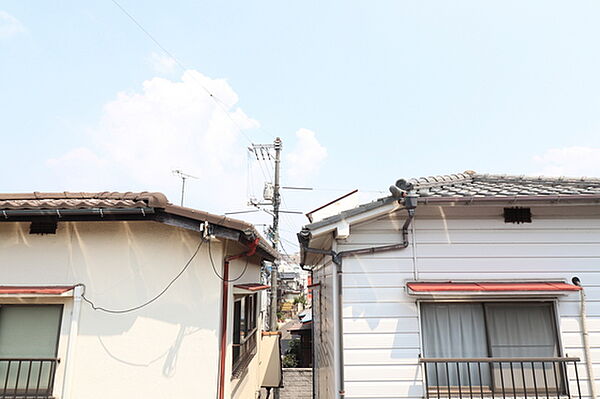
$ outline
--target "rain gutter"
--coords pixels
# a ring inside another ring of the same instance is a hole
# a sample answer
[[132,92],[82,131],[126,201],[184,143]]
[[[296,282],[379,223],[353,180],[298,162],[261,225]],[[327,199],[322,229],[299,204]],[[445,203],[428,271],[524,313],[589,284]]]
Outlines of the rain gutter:
[[21,209],[9,210],[11,209],[0,210],[0,220],[8,220],[12,218],[33,217],[56,217],[60,218],[64,217],[81,216],[98,216],[102,217],[106,215],[125,215],[138,214],[144,216],[148,214],[154,214],[154,208],[148,207],[138,207],[136,208],[100,208],[78,209]]

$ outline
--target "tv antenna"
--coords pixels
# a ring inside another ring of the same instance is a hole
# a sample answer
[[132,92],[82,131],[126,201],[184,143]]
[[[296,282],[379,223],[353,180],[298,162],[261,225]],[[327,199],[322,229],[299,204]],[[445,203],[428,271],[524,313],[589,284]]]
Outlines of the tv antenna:
[[185,184],[187,179],[190,178],[194,179],[198,179],[198,177],[185,173],[181,170],[177,169],[172,171],[173,174],[181,178],[182,179],[181,198],[181,206],[185,205],[184,204]]

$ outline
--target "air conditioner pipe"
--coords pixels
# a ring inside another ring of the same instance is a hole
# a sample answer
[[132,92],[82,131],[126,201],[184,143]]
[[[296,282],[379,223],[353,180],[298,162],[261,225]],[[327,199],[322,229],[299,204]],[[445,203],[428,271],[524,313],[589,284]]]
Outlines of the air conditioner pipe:
[[229,267],[230,261],[244,257],[249,257],[255,255],[260,239],[261,238],[257,238],[248,245],[248,250],[239,254],[225,257],[222,278],[222,297],[221,320],[220,339],[219,362],[219,372],[218,395],[218,399],[225,399],[225,368],[227,348],[227,335],[228,313],[229,283]]
[[589,335],[587,323],[586,306],[586,296],[584,288],[581,285],[581,280],[577,277],[573,277],[572,280],[573,284],[581,288],[580,293],[580,314],[582,337],[588,377],[590,392],[593,399],[597,399],[594,374],[589,340]]
[[[351,250],[337,252],[330,250],[325,250],[308,247],[308,242],[310,238],[310,232],[306,230],[301,231],[298,236],[302,251],[330,256],[336,266],[333,278],[334,304],[334,330],[337,332],[335,338],[337,342],[334,346],[334,360],[337,365],[337,399],[343,399],[345,396],[345,391],[343,349],[343,333],[342,298],[341,279],[343,258],[347,256],[362,254],[370,254],[387,251],[404,249],[409,246],[408,233],[408,229],[414,217],[417,203],[417,199],[416,195],[410,195],[404,198],[404,209],[408,211],[408,216],[402,228],[402,242],[395,244]],[[305,262],[301,262],[302,268]]]

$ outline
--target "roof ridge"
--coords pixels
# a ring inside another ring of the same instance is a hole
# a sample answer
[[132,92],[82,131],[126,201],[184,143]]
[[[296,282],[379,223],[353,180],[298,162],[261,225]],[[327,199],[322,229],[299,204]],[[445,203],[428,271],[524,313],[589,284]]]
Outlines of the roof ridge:
[[438,187],[443,185],[459,183],[469,182],[473,180],[474,173],[469,173],[473,171],[467,171],[463,173],[452,174],[448,175],[442,175],[423,177],[410,179],[409,182],[413,184],[414,189],[422,189],[432,187]]
[[412,183],[415,190],[446,186],[461,183],[479,182],[502,183],[532,183],[540,185],[549,185],[566,184],[580,186],[593,186],[600,185],[600,178],[583,176],[579,177],[532,175],[491,174],[481,174],[471,170],[467,170],[462,173],[429,176],[409,179],[409,183]]
[[59,200],[123,200],[140,201],[145,202],[149,207],[163,208],[170,204],[167,198],[162,192],[150,192],[146,191],[138,192],[112,192],[108,191],[100,192],[71,192],[67,191],[59,192],[40,192],[36,191],[31,193],[0,193],[0,201],[29,201],[36,200],[40,201]]
[[562,183],[569,184],[581,184],[585,185],[594,184],[600,184],[600,178],[583,176],[581,177],[553,176],[548,176],[540,175],[536,176],[501,174],[476,174],[472,176],[474,181],[505,182],[514,182],[527,183],[527,182],[539,184],[558,184]]

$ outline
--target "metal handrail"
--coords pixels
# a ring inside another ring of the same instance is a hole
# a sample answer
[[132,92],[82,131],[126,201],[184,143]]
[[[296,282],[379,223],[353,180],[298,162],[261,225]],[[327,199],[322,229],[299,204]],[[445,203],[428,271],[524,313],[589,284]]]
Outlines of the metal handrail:
[[240,352],[237,359],[235,359],[232,369],[232,374],[234,378],[239,376],[256,353],[257,341],[257,335],[256,333],[257,329],[254,329],[251,335],[248,336],[242,343],[238,344],[233,344],[233,347],[239,348]]
[[496,363],[514,362],[517,363],[521,362],[525,363],[536,362],[580,362],[580,357],[537,357],[533,358],[519,357],[512,357],[508,358],[504,357],[500,358],[488,357],[484,358],[419,358],[419,363],[452,362],[450,363],[460,362],[464,363],[469,362]]
[[3,376],[0,376],[0,398],[10,398],[47,399],[52,397],[52,393],[57,365],[61,361],[57,358],[0,358],[0,370],[3,370]]
[[[429,399],[465,399],[508,398],[539,399],[540,397],[560,399],[565,397],[582,399],[582,395],[579,374],[577,368],[580,357],[483,357],[479,358],[419,358],[419,363],[423,365],[425,377],[425,396]],[[568,376],[568,367],[573,367],[574,375]]]

